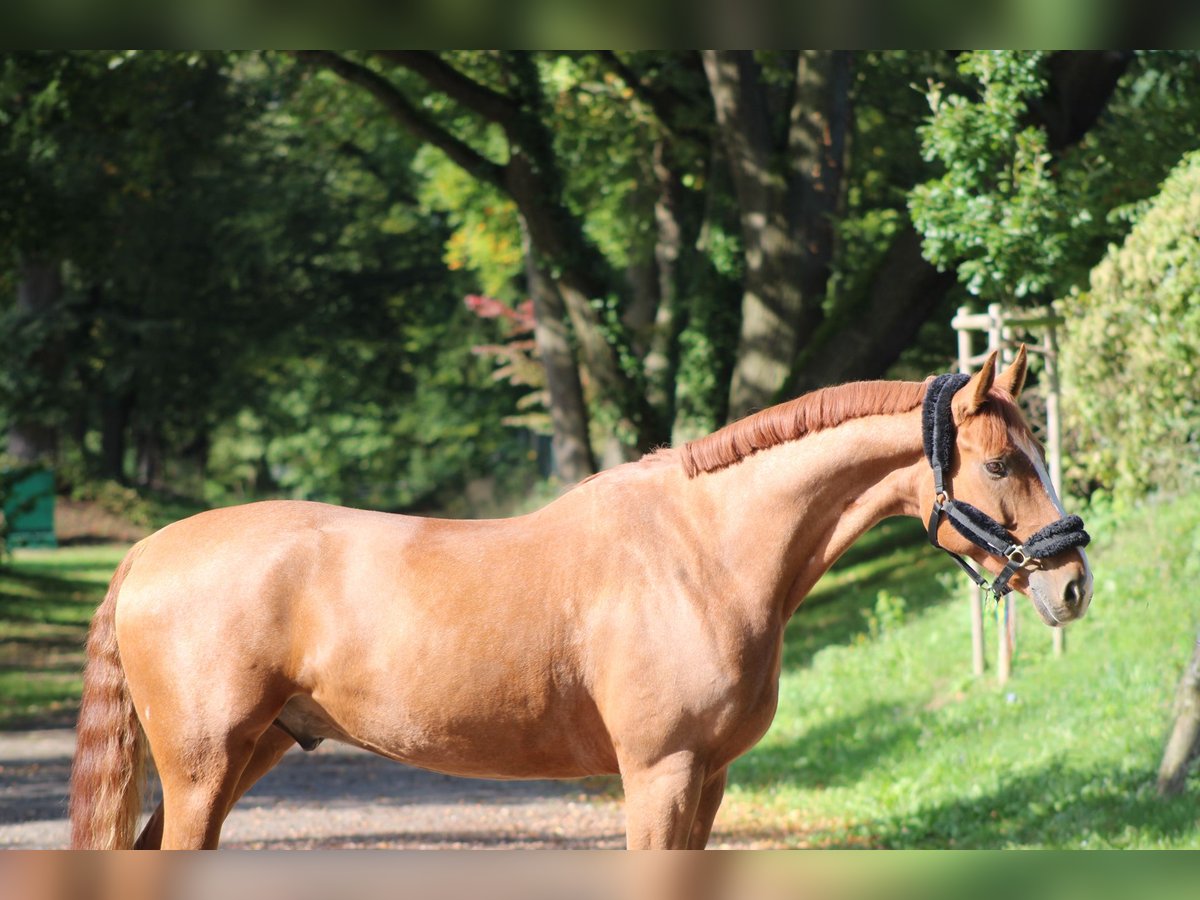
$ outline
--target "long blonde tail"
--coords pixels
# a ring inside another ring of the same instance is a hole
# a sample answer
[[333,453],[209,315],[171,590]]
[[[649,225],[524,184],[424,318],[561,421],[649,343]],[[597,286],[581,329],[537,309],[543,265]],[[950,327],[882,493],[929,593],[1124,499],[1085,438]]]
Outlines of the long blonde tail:
[[73,849],[127,849],[133,846],[137,819],[141,809],[145,775],[146,741],[132,701],[120,659],[115,630],[115,614],[118,594],[141,545],[137,545],[126,555],[113,576],[105,598],[94,615],[88,637],[82,699],[77,727],[77,741],[71,776],[69,812],[71,823]]

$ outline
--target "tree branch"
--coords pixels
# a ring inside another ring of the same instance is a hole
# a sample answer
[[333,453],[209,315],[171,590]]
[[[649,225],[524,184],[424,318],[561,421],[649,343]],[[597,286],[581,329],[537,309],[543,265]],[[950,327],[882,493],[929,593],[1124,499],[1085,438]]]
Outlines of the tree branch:
[[506,128],[519,113],[519,107],[511,98],[468,77],[432,51],[384,50],[374,52],[378,57],[405,68],[420,76],[434,89],[445,94],[479,115]]
[[795,396],[826,385],[881,377],[912,342],[921,326],[940,306],[946,294],[956,281],[953,271],[940,272],[922,257],[920,236],[907,222],[900,230],[885,254],[862,302],[830,320],[802,355],[789,381],[786,396]]
[[702,50],[705,69],[712,95],[717,121],[725,141],[728,155],[735,164],[762,173],[769,172],[772,150],[772,131],[767,113],[766,95],[762,85],[758,66],[751,51],[718,51]]
[[1059,51],[1050,56],[1048,63],[1048,89],[1045,95],[1029,104],[1034,119],[1047,130],[1049,151],[1060,154],[1079,142],[1096,123],[1107,107],[1120,79],[1134,59],[1133,51]]
[[418,139],[438,147],[454,162],[473,176],[503,189],[503,167],[487,158],[431,120],[417,109],[399,89],[387,79],[370,68],[329,51],[297,51],[296,56],[300,61],[329,69],[347,82],[355,84],[370,92],[400,124]]

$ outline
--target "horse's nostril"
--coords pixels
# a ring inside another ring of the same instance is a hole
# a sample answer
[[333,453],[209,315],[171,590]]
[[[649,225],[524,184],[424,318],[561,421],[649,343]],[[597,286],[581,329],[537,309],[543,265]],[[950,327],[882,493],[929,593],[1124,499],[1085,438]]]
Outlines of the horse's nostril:
[[1084,584],[1082,579],[1074,579],[1066,586],[1064,597],[1064,601],[1067,608],[1073,610],[1080,606],[1084,597]]

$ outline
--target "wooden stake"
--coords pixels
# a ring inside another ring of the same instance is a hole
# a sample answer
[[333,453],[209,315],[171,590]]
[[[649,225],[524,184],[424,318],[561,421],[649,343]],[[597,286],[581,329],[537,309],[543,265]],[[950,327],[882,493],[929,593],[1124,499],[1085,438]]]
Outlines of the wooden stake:
[[997,627],[998,645],[997,660],[998,682],[1002,687],[1008,680],[1011,673],[1013,650],[1011,623],[1010,619],[1011,613],[1010,596],[1006,595],[997,601]]
[[984,639],[983,610],[983,589],[971,583],[969,590],[973,660],[973,672],[975,676],[982,676],[986,669]]
[[[983,676],[986,668],[983,626],[983,590],[974,584],[969,584],[967,589],[971,627],[972,645],[972,663],[974,676]],[[958,357],[958,372],[969,375],[973,353],[971,332],[966,327],[957,329]],[[966,321],[971,315],[969,307],[963,306],[958,309],[957,321]]]
[[[1045,367],[1045,395],[1047,452],[1050,479],[1057,495],[1062,498],[1061,425],[1059,401],[1060,397],[1056,328],[1051,323],[1046,329],[1043,340]],[[1065,654],[1065,631],[1061,628],[1053,628],[1052,633],[1053,652],[1056,657]]]

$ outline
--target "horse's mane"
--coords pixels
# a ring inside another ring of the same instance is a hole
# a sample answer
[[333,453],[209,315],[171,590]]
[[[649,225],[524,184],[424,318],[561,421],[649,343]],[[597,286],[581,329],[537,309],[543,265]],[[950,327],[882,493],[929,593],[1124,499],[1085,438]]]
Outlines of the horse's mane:
[[750,415],[704,437],[692,441],[677,450],[688,478],[728,467],[761,450],[823,430],[835,427],[849,420],[871,415],[887,415],[910,411],[921,404],[929,382],[864,381],[821,389]]

